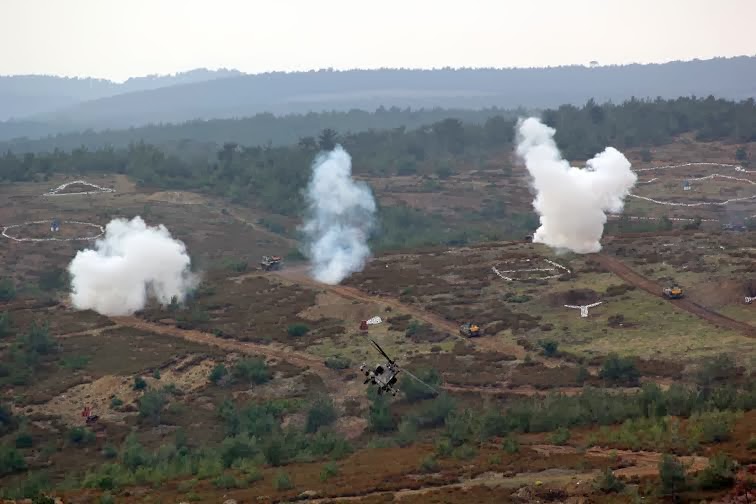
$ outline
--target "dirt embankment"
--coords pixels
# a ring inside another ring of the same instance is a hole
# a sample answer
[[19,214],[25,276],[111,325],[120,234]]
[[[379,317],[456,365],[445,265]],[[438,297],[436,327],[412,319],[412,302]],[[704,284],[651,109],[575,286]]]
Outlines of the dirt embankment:
[[[756,327],[749,324],[732,319],[707,308],[687,298],[669,300],[673,305],[716,325],[739,332],[749,337],[756,337]],[[656,296],[663,298],[662,287],[652,280],[638,273],[616,258],[603,254],[595,254],[595,260],[602,266],[627,282]]]

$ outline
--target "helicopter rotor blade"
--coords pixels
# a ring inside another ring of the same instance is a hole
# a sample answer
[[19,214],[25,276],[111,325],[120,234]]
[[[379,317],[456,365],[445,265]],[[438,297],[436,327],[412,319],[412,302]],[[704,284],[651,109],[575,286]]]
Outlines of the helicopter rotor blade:
[[394,364],[396,363],[383,351],[383,350],[373,339],[370,340],[373,344],[383,356],[387,359],[389,363]]
[[406,374],[421,384],[422,384],[436,394],[439,394],[438,390],[437,390],[433,387],[422,380],[412,373],[407,370],[401,367],[401,371],[405,372]]

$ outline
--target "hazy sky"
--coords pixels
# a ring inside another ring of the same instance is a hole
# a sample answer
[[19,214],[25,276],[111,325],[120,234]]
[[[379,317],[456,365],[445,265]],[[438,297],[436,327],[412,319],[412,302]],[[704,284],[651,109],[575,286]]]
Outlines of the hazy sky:
[[252,73],[274,70],[304,70],[316,68],[437,67],[512,67],[569,64],[650,62],[756,54],[756,0],[463,0],[372,0],[0,0],[0,74],[49,74],[104,77],[116,80],[153,73],[165,74],[200,67],[228,67]]

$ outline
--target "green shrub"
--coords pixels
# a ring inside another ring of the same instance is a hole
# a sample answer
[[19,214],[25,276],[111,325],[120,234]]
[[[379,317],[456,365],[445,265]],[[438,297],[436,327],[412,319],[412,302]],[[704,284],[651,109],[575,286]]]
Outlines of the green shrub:
[[471,409],[466,409],[462,411],[452,410],[446,418],[446,434],[453,446],[458,447],[474,439],[476,435],[476,415]]
[[747,448],[750,450],[756,450],[756,436],[754,436],[752,435],[749,440],[747,444]]
[[346,369],[351,366],[351,362],[348,358],[340,356],[334,356],[326,359],[325,362],[326,367],[337,370]]
[[399,388],[404,394],[406,398],[409,402],[416,402],[434,397],[437,393],[431,388],[436,388],[441,382],[441,377],[435,369],[420,369],[417,373],[417,377],[424,382],[427,386],[408,376],[404,376],[401,381]]
[[12,334],[11,321],[10,316],[8,312],[2,312],[0,315],[0,338],[6,337]]
[[26,469],[26,464],[24,459],[21,455],[15,448],[7,446],[0,446],[0,477],[18,471]]
[[159,369],[155,369],[152,374],[153,378],[157,380],[160,380],[161,376],[160,370]]
[[124,404],[122,399],[121,401],[121,399],[117,397],[113,397],[110,402],[110,405],[111,409],[116,409],[120,407]]
[[209,375],[209,381],[216,385],[228,375],[228,371],[224,364],[220,363],[215,365]]
[[459,446],[453,450],[452,455],[455,458],[461,460],[470,460],[476,457],[478,453],[478,451],[474,445],[466,443],[460,446]]
[[379,433],[393,431],[396,426],[395,421],[390,411],[386,400],[382,397],[378,397],[373,401],[369,408],[368,421],[369,430]]
[[435,451],[436,456],[441,457],[450,457],[453,451],[453,447],[449,440],[445,438],[441,438],[436,441],[434,445]]
[[276,474],[274,480],[273,485],[275,489],[280,491],[292,489],[294,486],[292,481],[288,474],[284,472],[280,472]]
[[425,473],[436,473],[439,469],[439,465],[437,460],[433,456],[429,456],[422,460],[420,467],[420,470]]
[[333,477],[338,476],[339,472],[338,466],[332,462],[328,462],[330,463],[325,464],[320,474],[320,479],[323,483]]
[[247,383],[262,384],[268,382],[272,376],[268,367],[264,360],[260,358],[241,359],[233,368],[233,377],[238,381]]
[[308,411],[306,421],[305,431],[309,433],[314,433],[320,428],[331,424],[338,418],[332,401],[329,397],[325,396],[317,399]]
[[106,492],[100,496],[99,503],[102,504],[113,504],[115,503],[115,499],[110,493]]
[[560,446],[566,444],[570,437],[570,433],[568,429],[563,427],[559,427],[556,431],[552,433],[550,437],[550,441],[554,444]]
[[2,278],[0,281],[0,302],[5,302],[14,300],[16,297],[16,291],[15,286],[13,282],[10,278]]
[[16,436],[15,440],[15,444],[16,448],[21,449],[25,449],[33,447],[33,439],[31,435],[26,432],[22,432]]
[[610,468],[605,468],[596,479],[594,483],[594,488],[598,491],[605,493],[619,493],[625,488],[625,484],[618,478],[614,474]]
[[65,368],[72,370],[79,370],[85,368],[90,361],[91,357],[83,355],[71,355],[63,358],[63,362],[62,363]]
[[84,445],[89,444],[95,441],[95,437],[94,433],[87,429],[82,427],[74,427],[68,431],[68,439],[70,443],[77,445]]
[[550,357],[556,355],[558,350],[558,342],[554,340],[548,339],[546,340],[540,340],[538,343],[542,349],[544,354],[545,355]]
[[147,384],[145,380],[140,376],[136,376],[134,379],[134,383],[133,388],[135,390],[143,390],[147,388]]
[[518,453],[520,448],[518,440],[515,437],[509,436],[502,441],[502,448],[505,452],[509,454],[513,454]]
[[214,484],[216,488],[229,489],[233,488],[237,488],[238,486],[237,482],[233,475],[226,473],[224,473],[213,480],[213,484]]
[[140,418],[144,419],[157,425],[160,425],[161,414],[167,402],[167,400],[165,392],[153,390],[147,392],[138,400],[139,414]]
[[398,428],[398,432],[396,437],[397,443],[400,447],[405,447],[409,446],[415,442],[417,438],[417,421],[413,418],[407,417],[401,421]]
[[107,444],[103,447],[102,454],[103,456],[108,459],[114,459],[118,456],[118,452],[116,448],[111,444]]
[[625,384],[629,386],[636,386],[639,382],[640,375],[634,363],[631,359],[619,357],[617,354],[610,354],[604,362],[600,373],[600,377],[612,383],[619,384]]
[[698,476],[698,483],[701,489],[706,490],[716,490],[732,486],[735,480],[737,471],[736,463],[724,453],[719,453],[710,459],[708,465]]
[[293,324],[288,326],[287,331],[290,336],[295,337],[299,337],[303,336],[308,333],[310,329],[307,325],[303,324]]
[[664,454],[659,464],[659,474],[661,482],[661,486],[662,492],[666,495],[675,495],[687,490],[687,483],[686,472],[684,467],[678,458],[668,454]]

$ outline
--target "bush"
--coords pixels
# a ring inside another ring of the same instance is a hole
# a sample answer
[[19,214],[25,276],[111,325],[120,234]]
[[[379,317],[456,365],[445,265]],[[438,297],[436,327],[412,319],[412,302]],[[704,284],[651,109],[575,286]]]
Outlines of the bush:
[[432,428],[441,426],[445,424],[447,419],[451,412],[455,410],[456,406],[456,402],[448,394],[442,393],[432,401],[425,403],[421,409],[417,418],[418,426],[426,428]]
[[333,477],[337,476],[339,473],[338,466],[332,462],[328,462],[323,468],[320,474],[320,479],[323,483]]
[[261,384],[268,382],[271,378],[271,373],[267,365],[263,359],[259,358],[253,358],[249,359],[244,359],[238,362],[233,369],[233,377],[239,381],[248,383]]
[[709,459],[709,464],[698,476],[698,483],[701,489],[706,490],[716,490],[732,486],[735,480],[737,471],[735,462],[722,452]]
[[147,388],[147,384],[145,380],[140,376],[136,376],[134,379],[134,383],[133,388],[135,390],[143,390]]
[[116,409],[120,407],[124,404],[122,399],[121,401],[121,399],[117,397],[113,397],[110,402],[110,405],[111,409]]
[[685,469],[679,459],[671,455],[664,454],[659,465],[659,474],[661,482],[662,492],[666,495],[675,495],[683,491],[687,488],[686,474]]
[[711,411],[694,414],[690,419],[689,424],[689,428],[696,436],[699,442],[706,443],[719,443],[729,440],[736,420],[736,415],[730,412]]
[[640,374],[632,360],[627,358],[622,358],[615,354],[610,354],[604,362],[600,373],[600,377],[610,382],[617,384],[625,384],[629,386],[636,386],[639,382]]
[[237,488],[238,485],[236,480],[232,474],[224,473],[213,480],[213,484],[214,484],[216,488],[229,489],[233,488]]
[[167,402],[166,394],[162,391],[148,391],[138,400],[139,408],[139,416],[144,419],[157,425],[159,425],[162,411]]
[[10,278],[2,278],[0,281],[0,302],[5,302],[14,300],[16,297],[16,291],[15,286],[13,282]]
[[416,441],[418,428],[417,427],[417,421],[413,418],[405,418],[400,422],[396,439],[397,443],[400,447],[405,447],[409,446]]
[[307,334],[311,330],[308,326],[304,324],[293,324],[288,326],[287,331],[290,337],[301,337]]
[[514,454],[519,452],[519,443],[515,437],[506,437],[502,442],[502,449],[508,454]]
[[289,490],[294,487],[292,481],[288,475],[284,472],[280,472],[276,474],[274,480],[273,485],[275,489],[280,491],[285,490]]
[[10,316],[8,312],[2,312],[0,315],[0,338],[8,337],[12,333]]
[[24,459],[18,451],[14,448],[6,446],[0,446],[0,476],[2,476],[26,469],[26,464]]
[[549,339],[547,340],[541,340],[538,342],[543,351],[543,354],[549,357],[556,355],[558,350],[558,342],[553,340]]
[[213,384],[217,384],[228,375],[228,371],[224,364],[220,363],[213,367],[209,375],[209,379]]
[[242,273],[248,270],[248,262],[244,260],[230,260],[226,262],[226,267],[230,270],[238,273]]
[[308,412],[306,422],[305,430],[309,433],[314,433],[321,427],[332,424],[336,420],[337,416],[332,400],[328,396],[319,398],[315,401]]
[[84,445],[89,444],[95,441],[95,437],[94,433],[89,430],[82,427],[74,427],[68,431],[68,439],[70,443],[77,445]]
[[569,430],[563,427],[559,427],[550,437],[550,441],[554,444],[560,446],[566,444],[570,438],[570,434]]
[[418,378],[428,385],[427,386],[408,376],[404,376],[401,381],[399,388],[404,394],[406,398],[409,402],[416,402],[434,397],[437,393],[429,387],[437,387],[441,382],[441,377],[435,369],[422,369],[417,372]]
[[62,363],[65,368],[72,370],[79,370],[85,368],[91,359],[89,356],[79,355],[71,355],[63,358],[63,362]]
[[389,410],[388,405],[383,397],[377,397],[372,403],[369,408],[368,425],[371,431],[379,433],[391,431],[395,429],[395,421]]
[[32,352],[44,355],[52,353],[56,350],[57,346],[54,340],[50,337],[49,330],[49,326],[47,323],[39,324],[35,321],[31,325],[28,331],[22,339],[23,345],[28,352]]
[[15,447],[19,449],[25,449],[33,447],[33,438],[29,433],[23,432],[18,435],[15,439]]
[[99,503],[102,504],[112,504],[116,503],[114,498],[109,492],[106,492],[100,496]]
[[475,413],[472,410],[466,409],[462,411],[454,410],[450,412],[446,419],[446,434],[450,440],[453,446],[460,446],[474,439],[477,431],[476,429],[477,425]]
[[111,444],[107,444],[103,447],[102,454],[103,456],[108,459],[114,459],[118,456],[118,452],[116,448],[112,445]]
[[439,466],[438,462],[435,457],[431,456],[427,456],[422,462],[420,466],[420,470],[425,473],[434,473],[439,470]]
[[337,370],[346,369],[351,366],[351,362],[348,358],[340,356],[334,356],[326,359],[325,362],[326,367]]
[[605,493],[619,493],[625,488],[625,484],[618,478],[614,474],[610,468],[605,468],[596,479],[594,483],[594,488],[598,491]]

